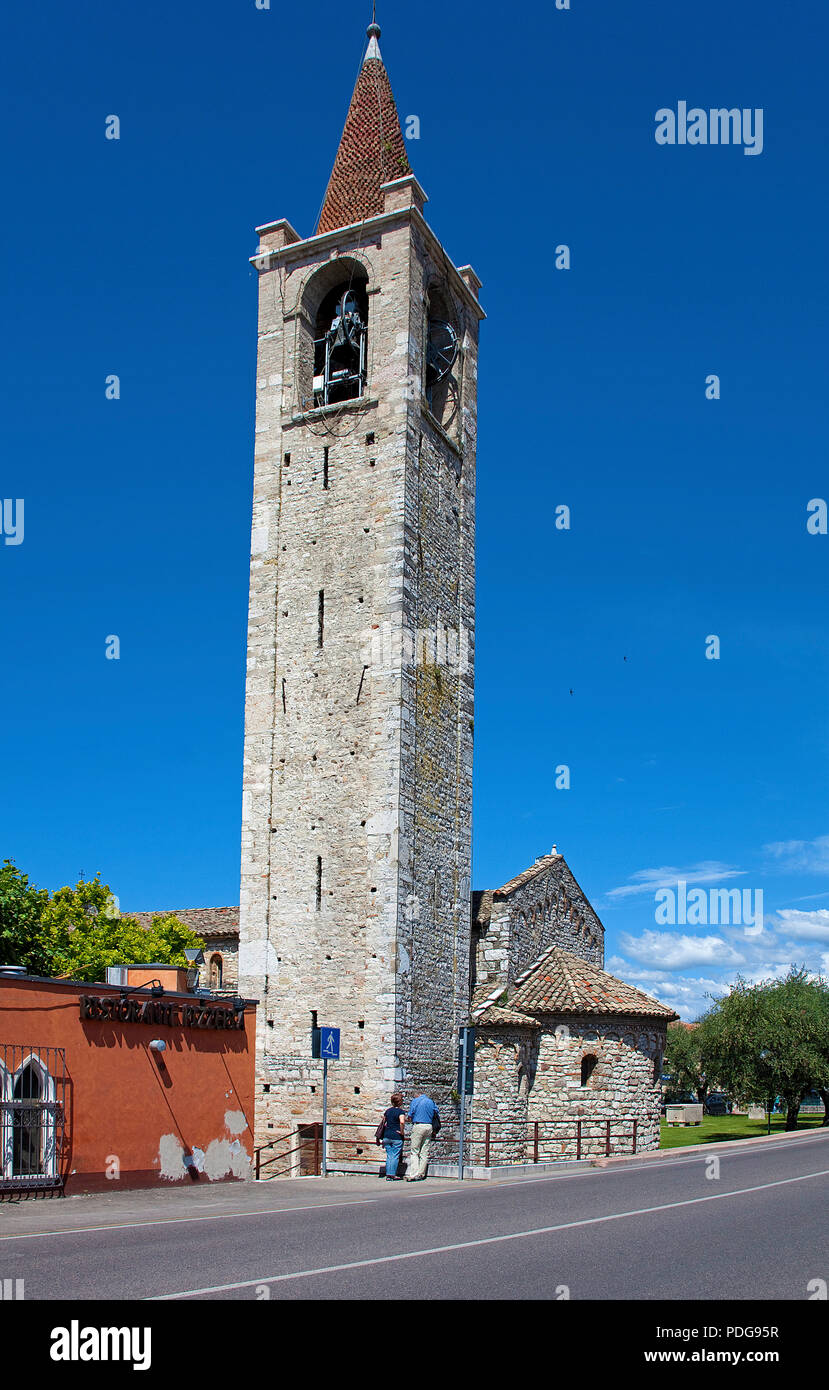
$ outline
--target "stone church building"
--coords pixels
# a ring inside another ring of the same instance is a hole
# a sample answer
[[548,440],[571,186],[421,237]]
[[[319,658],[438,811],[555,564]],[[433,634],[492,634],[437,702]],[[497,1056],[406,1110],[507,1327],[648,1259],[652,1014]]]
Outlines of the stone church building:
[[470,1023],[476,1028],[475,1087],[472,1108],[476,1162],[481,1160],[481,1126],[490,1121],[491,1136],[486,1148],[490,1163],[580,1157],[653,1148],[660,1144],[661,1075],[668,1023],[677,1017],[674,1011],[604,971],[604,929],[565,861],[554,849],[499,890],[473,893]]
[[[257,228],[259,303],[238,961],[238,991],[257,1000],[257,1142],[261,1144],[321,1120],[322,1064],[312,1057],[312,1030],[323,1025],[341,1029],[341,1060],[329,1069],[329,1117],[335,1124],[377,1118],[393,1089],[431,1092],[449,1121],[456,1112],[458,1030],[471,1023],[478,1029],[473,1120],[498,1122],[512,1158],[523,1157],[528,1124],[583,1118],[639,1129],[639,1148],[657,1143],[661,1057],[672,1011],[603,972],[604,929],[565,862],[555,851],[498,890],[471,893],[471,839],[475,600],[475,489],[480,282],[471,265],[455,266],[423,213],[427,196],[413,173],[380,47],[380,28],[373,23],[316,227],[304,237],[283,217]],[[555,1157],[590,1142],[585,1125],[541,1140]]]

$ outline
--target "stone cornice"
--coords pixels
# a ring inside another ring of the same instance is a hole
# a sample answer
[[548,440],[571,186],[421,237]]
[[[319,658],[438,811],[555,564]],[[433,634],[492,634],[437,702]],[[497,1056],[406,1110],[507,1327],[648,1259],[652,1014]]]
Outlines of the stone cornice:
[[[453,289],[480,321],[486,318],[475,291],[451,261],[439,240],[415,204],[378,215],[347,227],[274,248],[264,248],[249,258],[249,263],[260,271],[306,259],[309,253],[338,248],[345,256],[374,233],[413,223],[424,236],[432,251],[436,251],[447,268]],[[289,226],[284,218],[278,221],[260,226],[255,229],[258,236]],[[356,237],[356,247],[349,245]],[[464,266],[467,275],[472,268]]]
[[322,421],[330,417],[337,417],[343,412],[351,414],[364,412],[376,408],[379,403],[377,398],[358,397],[354,399],[316,408],[305,412],[297,412],[289,416],[283,416],[281,426],[283,431],[309,422]]

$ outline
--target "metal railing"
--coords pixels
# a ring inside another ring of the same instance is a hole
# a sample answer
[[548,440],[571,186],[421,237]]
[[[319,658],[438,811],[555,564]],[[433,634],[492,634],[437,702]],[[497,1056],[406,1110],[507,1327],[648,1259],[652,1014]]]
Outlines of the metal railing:
[[469,1127],[471,1132],[465,1160],[471,1164],[477,1162],[488,1168],[499,1162],[507,1163],[563,1161],[583,1158],[637,1153],[640,1117],[611,1116],[598,1118],[578,1117],[571,1119],[541,1120],[528,1122],[522,1134],[519,1127],[484,1121],[472,1121]]
[[256,1180],[269,1179],[285,1176],[304,1176],[303,1168],[311,1168],[311,1175],[318,1176],[321,1171],[322,1145],[322,1125],[319,1123],[302,1128],[312,1132],[293,1131],[254,1149],[254,1166]]
[[[637,1153],[641,1134],[641,1116],[602,1116],[520,1122],[479,1120],[466,1121],[464,1144],[464,1166],[504,1166],[585,1159]],[[374,1138],[377,1122],[336,1121],[328,1123],[327,1168],[336,1169],[341,1164],[384,1164],[385,1158],[382,1147],[378,1150]],[[298,1164],[284,1161],[304,1153],[310,1161],[312,1138],[295,1131],[254,1151],[256,1176],[265,1178],[297,1174]],[[455,1120],[446,1123],[432,1142],[432,1162],[459,1164],[459,1123]],[[313,1138],[313,1173],[320,1174],[322,1154],[322,1124],[317,1124]],[[291,1145],[280,1152],[268,1153],[282,1145]]]

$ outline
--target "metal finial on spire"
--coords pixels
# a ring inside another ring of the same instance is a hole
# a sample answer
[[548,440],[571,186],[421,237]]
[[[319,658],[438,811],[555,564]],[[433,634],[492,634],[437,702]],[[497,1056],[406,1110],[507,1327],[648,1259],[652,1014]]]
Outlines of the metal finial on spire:
[[372,22],[368,27],[366,32],[370,42],[365,56],[364,61],[370,58],[381,58],[378,41],[381,35],[381,30],[376,21],[376,0],[373,0],[372,11]]

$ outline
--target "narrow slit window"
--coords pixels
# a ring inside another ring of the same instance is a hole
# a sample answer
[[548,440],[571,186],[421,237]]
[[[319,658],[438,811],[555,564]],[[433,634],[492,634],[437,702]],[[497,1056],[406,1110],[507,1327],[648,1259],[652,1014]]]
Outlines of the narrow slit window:
[[324,447],[323,470],[323,487],[326,491],[329,486],[329,447]]
[[316,909],[318,912],[321,908],[322,888],[322,858],[318,855],[316,863]]
[[324,590],[320,589],[318,599],[318,647],[322,649],[324,640]]

